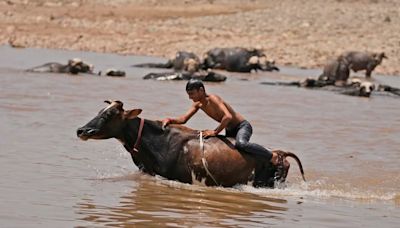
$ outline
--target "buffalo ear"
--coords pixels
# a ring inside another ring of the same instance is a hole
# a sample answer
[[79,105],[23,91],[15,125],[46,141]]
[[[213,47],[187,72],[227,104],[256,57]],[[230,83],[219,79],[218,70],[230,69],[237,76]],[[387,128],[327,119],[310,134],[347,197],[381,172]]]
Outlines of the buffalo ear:
[[137,117],[142,111],[142,109],[132,109],[134,110],[130,110],[124,111],[124,118],[127,119],[132,119]]
[[111,104],[111,102],[112,101],[108,100],[103,101],[108,104]]

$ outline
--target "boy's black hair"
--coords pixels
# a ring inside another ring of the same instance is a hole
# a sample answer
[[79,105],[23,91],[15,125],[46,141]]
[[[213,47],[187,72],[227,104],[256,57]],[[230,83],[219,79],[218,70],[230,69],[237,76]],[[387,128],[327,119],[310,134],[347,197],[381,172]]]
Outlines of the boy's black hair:
[[202,88],[205,89],[204,85],[201,80],[193,79],[192,79],[188,81],[186,85],[186,91],[190,91],[194,89],[200,90],[198,89]]

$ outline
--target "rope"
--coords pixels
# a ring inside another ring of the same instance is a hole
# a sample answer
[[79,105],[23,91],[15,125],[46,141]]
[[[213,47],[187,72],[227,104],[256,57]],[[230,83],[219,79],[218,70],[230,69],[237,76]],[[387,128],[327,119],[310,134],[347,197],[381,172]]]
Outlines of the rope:
[[219,185],[211,173],[208,168],[208,164],[205,158],[204,147],[203,136],[201,130],[200,133],[200,147],[202,154],[202,162],[207,174],[210,176],[216,185]]

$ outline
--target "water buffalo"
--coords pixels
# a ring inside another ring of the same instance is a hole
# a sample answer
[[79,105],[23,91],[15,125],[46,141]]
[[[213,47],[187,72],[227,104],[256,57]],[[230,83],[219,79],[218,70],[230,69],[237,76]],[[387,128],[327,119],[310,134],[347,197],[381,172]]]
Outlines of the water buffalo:
[[103,75],[113,77],[124,77],[126,73],[124,71],[111,68],[104,71],[104,73],[100,71],[96,73],[94,71],[94,66],[91,64],[83,62],[80,58],[74,58],[67,61],[69,62],[66,65],[59,63],[54,62],[48,63],[35,67],[29,69],[26,71],[30,72],[45,73],[43,72],[56,73],[66,73],[75,74],[82,73],[94,75],[99,75],[97,76]]
[[184,80],[197,79],[203,81],[216,82],[220,82],[225,81],[227,77],[225,76],[212,71],[206,71],[202,70],[200,71],[194,72],[192,73],[187,71],[175,72],[150,73],[144,76],[143,79],[167,80]]
[[176,54],[173,58],[169,59],[166,63],[148,63],[132,65],[135,67],[140,67],[161,68],[171,68],[175,70],[176,71],[183,71],[194,72],[198,71],[201,67],[201,62],[198,56],[191,52],[181,51],[180,51],[176,53]]
[[345,93],[349,95],[362,96],[369,97],[372,92],[375,91],[382,92],[386,92],[395,95],[400,96],[400,88],[397,88],[392,86],[381,84],[375,84],[369,81],[368,81],[355,77],[352,78],[351,77],[348,84],[354,88],[356,89],[352,95],[349,90],[349,92]]
[[400,96],[400,88],[397,88],[392,86],[381,84],[379,84],[377,90],[377,91],[381,91],[388,92],[392,94]]
[[[106,76],[115,77],[125,77],[126,74],[125,71],[119,70],[112,68],[108,69],[104,72],[105,77]],[[103,73],[101,71],[97,74],[99,75],[102,75]]]
[[59,73],[68,73],[72,74],[85,73],[93,73],[93,65],[84,62],[80,59],[78,58],[74,58],[67,61],[69,62],[66,65],[54,62],[48,63],[35,67],[31,68],[26,71],[31,72],[37,72],[42,73],[46,72]]
[[367,81],[361,81],[357,79],[352,79],[347,82],[339,86],[337,85],[330,88],[328,86],[327,90],[335,91],[336,92],[345,95],[355,96],[364,97],[370,97],[372,93],[375,89],[375,87],[374,83]]
[[165,178],[191,184],[199,181],[208,186],[220,186],[229,187],[239,184],[246,184],[252,181],[254,186],[274,187],[276,183],[284,182],[288,173],[290,165],[285,157],[293,157],[297,162],[304,180],[304,172],[299,158],[293,153],[276,150],[279,158],[279,165],[268,164],[256,156],[240,152],[234,148],[234,139],[223,136],[217,136],[203,139],[198,131],[189,128],[182,125],[169,125],[164,128],[161,122],[149,120],[138,117],[142,110],[140,109],[124,110],[122,101],[105,101],[109,105],[103,109],[91,120],[85,125],[77,129],[77,135],[81,140],[94,139],[104,139],[115,138],[123,144],[125,148],[131,155],[133,161],[140,170],[151,175],[159,175]]
[[371,93],[375,89],[375,85],[373,83],[366,81],[362,81],[358,78],[352,79],[347,83],[337,84],[339,83],[333,84],[328,81],[317,79],[310,78],[306,78],[306,79],[298,81],[286,82],[261,82],[261,84],[269,85],[292,86],[302,87],[307,88],[314,89],[318,89],[336,92],[341,94],[355,96],[366,97],[370,97]]
[[257,49],[248,49],[242,48],[236,47],[238,48],[215,48],[210,50],[204,54],[203,59],[203,63],[202,65],[204,69],[222,69],[233,72],[248,72],[260,70],[265,71],[272,71],[274,70],[279,71],[279,68],[276,67],[274,61],[268,61],[265,55],[261,50]]
[[347,60],[342,57],[337,57],[339,58],[332,59],[328,61],[325,65],[323,69],[323,73],[319,76],[318,80],[322,81],[326,81],[329,84],[341,83],[345,83],[349,77],[350,76],[349,63]]
[[345,59],[348,63],[349,64],[349,68],[356,72],[362,70],[366,70],[366,72],[365,76],[370,79],[372,71],[382,62],[383,58],[387,58],[387,57],[384,52],[379,53],[367,52],[349,51],[351,52],[345,52],[339,57]]

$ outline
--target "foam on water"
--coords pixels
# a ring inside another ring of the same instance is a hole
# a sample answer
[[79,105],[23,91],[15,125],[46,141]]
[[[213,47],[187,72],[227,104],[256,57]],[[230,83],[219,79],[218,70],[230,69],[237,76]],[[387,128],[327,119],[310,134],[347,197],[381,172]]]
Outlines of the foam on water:
[[287,187],[283,189],[275,188],[277,189],[265,189],[255,188],[251,186],[239,186],[238,189],[248,192],[260,195],[273,196],[280,196],[278,197],[286,196],[305,197],[309,197],[323,199],[334,199],[354,200],[362,202],[387,201],[396,201],[399,196],[399,193],[393,192],[389,192],[383,193],[377,192],[367,191],[360,189],[352,188],[354,189],[345,190],[331,186],[327,184],[322,184],[318,181],[314,182],[302,183],[291,184],[287,184]]
[[[128,171],[125,169],[120,169],[121,173],[113,171],[111,174],[103,171],[98,171],[97,180],[114,181],[141,181],[139,180],[153,181],[158,184],[175,188],[193,191],[206,191],[216,190],[224,192],[241,192],[254,194],[259,196],[283,198],[290,197],[329,200],[329,199],[350,200],[367,203],[372,203],[378,201],[387,201],[387,203],[394,202],[397,206],[400,202],[400,194],[397,192],[376,192],[369,190],[354,188],[345,189],[342,187],[337,187],[323,180],[303,182],[301,181],[294,183],[286,183],[286,187],[270,189],[271,188],[256,188],[250,185],[237,185],[231,188],[217,187],[209,187],[205,186],[204,182],[197,182],[193,184],[187,184],[171,180],[168,180],[160,176],[150,176],[139,171],[133,173]],[[126,172],[123,175],[122,172]]]

